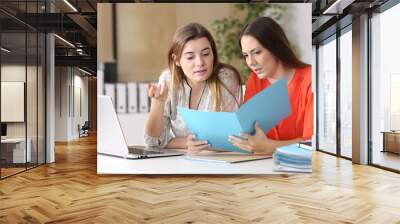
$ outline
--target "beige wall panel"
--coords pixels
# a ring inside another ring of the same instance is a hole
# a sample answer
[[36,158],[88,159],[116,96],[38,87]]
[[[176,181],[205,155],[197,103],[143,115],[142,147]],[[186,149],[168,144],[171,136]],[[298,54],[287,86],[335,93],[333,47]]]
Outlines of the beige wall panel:
[[[218,3],[213,4],[203,3],[191,4],[177,4],[176,8],[177,14],[176,22],[178,27],[183,26],[189,23],[195,22],[199,23],[207,28],[211,33],[215,39],[215,34],[212,29],[212,23],[216,20],[218,20],[234,15],[235,11],[234,4]],[[233,62],[233,66],[237,68],[241,72],[240,64]]]
[[1,81],[20,81],[25,82],[26,69],[25,65],[21,65],[15,64],[17,65],[2,65],[1,68]]
[[199,3],[195,4],[176,4],[176,23],[178,27],[185,25],[192,22],[197,22],[204,26],[211,32],[212,32],[211,26],[213,22],[217,19],[221,19],[229,16],[233,14],[234,8],[233,4],[219,3],[215,3],[211,4],[207,3]]
[[41,66],[38,67],[39,70],[38,83],[38,92],[39,90],[38,97],[38,150],[39,158],[38,162],[43,164],[45,157],[45,138],[45,92],[45,75]]
[[113,57],[112,38],[112,4],[106,3],[97,4],[98,13],[97,14],[97,25],[98,23],[97,32],[97,58],[98,62],[112,62],[114,61]]
[[[37,115],[38,98],[37,91],[37,81],[38,71],[36,66],[29,66],[28,68],[27,81],[27,99],[26,103],[27,105],[26,109],[27,115],[27,122],[26,120],[27,128],[27,137],[31,139],[32,143],[32,152],[35,156],[36,154],[37,148],[37,120],[38,122]],[[36,160],[36,155],[35,158],[34,162]]]
[[[122,82],[139,81],[152,81],[157,79],[162,70],[167,67],[167,52],[174,34],[177,28],[191,22],[197,22],[203,25],[212,32],[211,26],[214,20],[228,17],[236,12],[233,4],[207,4],[203,3],[189,4],[122,4],[117,4],[117,27],[118,33],[117,37],[118,47],[118,81]],[[311,23],[304,24],[305,20],[310,21],[310,5],[304,4],[294,4],[290,7],[286,4],[287,9],[284,17],[281,22],[288,35],[299,54],[300,58],[311,64],[311,33],[304,30],[311,30]],[[110,35],[110,45],[112,44],[111,32],[104,33],[108,22],[111,30],[111,22],[112,20],[110,4],[99,4],[99,44],[98,51],[100,57],[105,52],[106,44],[100,44],[105,35]],[[239,64],[233,64],[241,71]],[[104,13],[109,13],[108,17],[100,14]],[[112,46],[108,52],[112,54]],[[295,21],[288,18],[296,17]],[[300,19],[305,16],[305,19]]]
[[167,67],[167,52],[174,33],[176,29],[175,4],[117,4],[118,38],[118,80],[122,82],[135,81],[149,81],[156,80],[163,69]]
[[312,16],[311,7],[312,7],[311,3],[295,3],[287,4],[283,3],[278,5],[285,7],[284,15],[279,23],[281,24],[290,42],[294,47],[295,52],[300,59],[308,64],[312,64],[312,25],[311,20],[312,22],[311,14]]

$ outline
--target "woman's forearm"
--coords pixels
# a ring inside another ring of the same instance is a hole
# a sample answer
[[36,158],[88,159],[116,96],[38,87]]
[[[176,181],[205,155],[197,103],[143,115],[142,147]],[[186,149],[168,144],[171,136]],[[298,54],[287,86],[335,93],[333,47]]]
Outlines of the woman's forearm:
[[147,122],[146,125],[145,131],[147,135],[154,137],[160,137],[163,132],[164,128],[164,123],[163,119],[165,102],[160,101],[153,99],[152,98],[149,117]]
[[185,137],[178,137],[171,139],[171,140],[166,147],[168,148],[179,149],[186,149],[187,147],[187,138]]

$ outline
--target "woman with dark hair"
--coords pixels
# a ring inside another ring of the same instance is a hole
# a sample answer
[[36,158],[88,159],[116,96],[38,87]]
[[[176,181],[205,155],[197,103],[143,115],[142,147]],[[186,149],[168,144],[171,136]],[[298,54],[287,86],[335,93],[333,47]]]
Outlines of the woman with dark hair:
[[244,99],[245,103],[259,92],[268,87],[278,80],[284,78],[288,78],[288,89],[292,113],[285,119],[267,133],[264,133],[257,123],[255,125],[256,134],[250,135],[243,132],[241,139],[231,135],[229,139],[236,147],[256,153],[271,154],[278,147],[296,143],[311,139],[313,132],[313,99],[311,66],[303,62],[295,55],[283,30],[278,23],[268,17],[259,17],[247,25],[241,30],[239,42],[244,57],[248,66],[252,72],[247,82]]
[[212,111],[235,111],[240,107],[242,97],[241,80],[239,73],[231,66],[219,62],[215,41],[208,30],[198,23],[192,23],[178,29],[175,34],[170,48],[168,54],[168,69],[161,74],[159,81],[159,85],[150,84],[148,88],[148,93],[151,98],[150,116],[146,124],[145,133],[145,141],[147,145],[151,147],[168,148],[187,148],[190,153],[195,153],[210,147],[206,140],[196,140],[194,135],[190,135],[188,129],[177,111],[178,106],[184,107],[197,110]]

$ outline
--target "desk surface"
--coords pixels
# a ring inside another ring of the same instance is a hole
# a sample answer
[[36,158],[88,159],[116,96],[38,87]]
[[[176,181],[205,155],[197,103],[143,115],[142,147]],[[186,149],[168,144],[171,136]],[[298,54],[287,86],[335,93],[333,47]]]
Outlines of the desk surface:
[[[1,139],[1,143],[17,143],[24,142],[25,140],[25,138],[4,138],[6,139]],[[30,140],[28,137],[28,141]]]
[[400,131],[396,130],[397,131],[381,131],[381,133],[388,134],[400,134]]
[[186,159],[185,156],[165,157],[161,158],[141,159],[131,160],[133,159],[126,159],[103,155],[97,155],[97,173],[100,174],[279,174],[279,172],[272,171],[274,164],[273,159],[267,159],[237,163],[210,162],[202,161],[194,161]]

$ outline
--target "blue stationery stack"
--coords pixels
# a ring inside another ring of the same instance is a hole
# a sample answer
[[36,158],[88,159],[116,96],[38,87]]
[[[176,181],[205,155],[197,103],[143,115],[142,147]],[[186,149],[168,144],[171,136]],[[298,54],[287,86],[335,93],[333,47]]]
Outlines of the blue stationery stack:
[[301,172],[310,173],[312,170],[312,151],[308,149],[301,148],[298,144],[295,144],[277,148],[274,153],[273,156],[275,164],[274,171],[285,172]]

